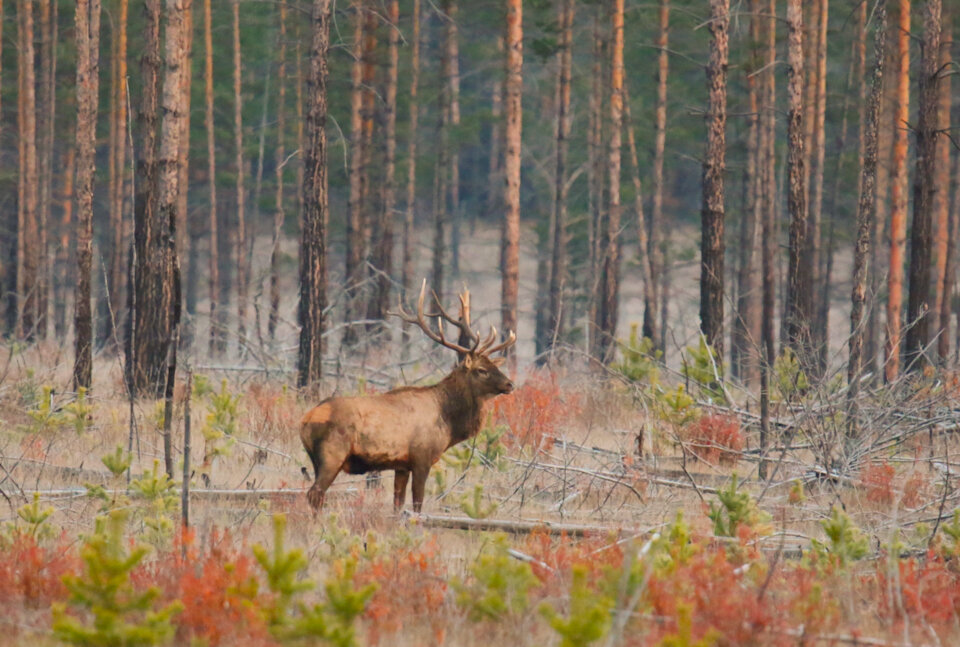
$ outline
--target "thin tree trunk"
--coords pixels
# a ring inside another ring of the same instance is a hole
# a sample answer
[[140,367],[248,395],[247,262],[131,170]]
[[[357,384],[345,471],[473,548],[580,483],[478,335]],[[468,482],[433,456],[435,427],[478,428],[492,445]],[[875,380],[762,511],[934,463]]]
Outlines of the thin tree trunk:
[[888,383],[894,381],[899,373],[900,363],[903,272],[903,259],[905,251],[907,216],[907,169],[909,102],[909,79],[910,57],[909,49],[910,29],[910,0],[899,0],[899,11],[897,37],[897,81],[892,179],[892,204],[890,224],[890,252],[888,282],[887,325],[885,351],[885,377]]
[[[519,267],[520,197],[522,106],[522,76],[523,54],[522,0],[507,0],[505,48],[506,48],[505,115],[506,119],[504,164],[505,184],[504,204],[505,210],[505,243],[502,267],[502,292],[501,301],[503,334],[517,331],[518,321]],[[512,346],[508,355],[516,356]]]
[[120,0],[114,21],[113,45],[113,74],[111,92],[111,108],[110,141],[113,148],[109,199],[112,242],[110,249],[109,284],[108,297],[112,312],[102,319],[106,325],[101,336],[105,340],[114,337],[116,333],[114,326],[120,324],[117,314],[124,301],[124,261],[128,250],[124,247],[125,225],[123,214],[127,183],[126,153],[128,144],[126,135],[127,119],[127,44],[128,0]]
[[159,217],[157,206],[157,121],[160,59],[160,0],[147,0],[144,4],[145,17],[141,63],[142,86],[137,120],[134,245],[134,288],[128,292],[130,323],[128,336],[127,363],[132,372],[127,376],[133,393],[142,394],[149,392],[158,397],[163,395],[169,335],[169,320],[168,303],[165,299],[165,234],[169,225]]
[[[935,184],[937,188],[934,198],[934,210],[937,220],[935,291],[934,305],[931,315],[937,337],[937,355],[941,364],[946,363],[950,352],[950,303],[953,287],[954,259],[954,245],[951,230],[950,197],[951,155],[949,138],[942,135],[937,138],[937,176]],[[943,133],[950,132],[952,99],[951,90],[951,75],[945,72],[951,68],[953,39],[950,6],[949,2],[942,7],[942,25],[939,67],[939,131]]]
[[[847,402],[849,407],[848,448],[858,433],[859,386],[862,369],[862,353],[865,322],[864,311],[868,274],[869,248],[873,227],[872,219],[875,215],[876,183],[878,156],[878,136],[881,113],[881,102],[883,90],[883,64],[885,52],[886,26],[886,5],[881,1],[877,13],[877,27],[874,47],[875,59],[869,104],[866,111],[861,111],[869,121],[860,128],[864,139],[862,148],[863,152],[859,183],[861,188],[857,216],[857,236],[854,254],[854,272],[852,293],[851,330],[849,349]],[[861,28],[865,29],[865,16],[861,15]],[[861,63],[866,63],[861,54]]]
[[240,29],[239,0],[232,1],[233,22],[233,83],[234,105],[234,138],[236,181],[236,202],[237,218],[236,241],[237,292],[238,342],[241,354],[246,340],[246,326],[248,293],[248,267],[245,204],[245,170],[244,156],[242,102],[242,69]]
[[726,88],[728,53],[729,0],[710,0],[711,13],[710,26],[711,40],[710,57],[706,70],[708,94],[707,121],[707,142],[703,168],[700,300],[701,329],[707,342],[721,361],[723,357],[724,296],[724,184],[725,162]]
[[270,301],[268,321],[268,336],[271,341],[275,340],[278,317],[280,296],[279,283],[279,248],[285,219],[284,200],[284,181],[286,113],[286,4],[282,3],[278,6],[278,23],[279,28],[278,41],[277,96],[277,139],[275,153],[275,197],[273,237],[270,260]]
[[[449,0],[447,9],[446,38],[447,56],[449,60],[448,94],[449,105],[450,127],[455,132],[461,123],[460,106],[460,88],[458,18],[458,0]],[[460,276],[460,254],[462,215],[460,207],[460,164],[459,139],[455,137],[450,141],[449,184],[449,194],[451,233],[451,272],[455,280]]]
[[217,209],[216,176],[216,148],[214,124],[212,19],[212,0],[204,0],[204,35],[205,127],[207,138],[207,163],[209,203],[209,277],[208,288],[210,304],[209,308],[210,328],[208,351],[212,356],[220,356],[225,350],[224,328],[225,324],[225,311],[221,306],[219,298],[221,290],[219,272],[219,227]]
[[[434,234],[433,239],[431,284],[434,292],[442,296],[444,285],[444,262],[446,250],[447,203],[448,179],[451,175],[450,144],[452,73],[451,48],[446,46],[449,41],[449,34],[445,28],[446,42],[441,49],[440,72],[441,76],[438,97],[438,146],[434,180],[433,213]],[[450,0],[445,0],[441,5],[441,18],[445,27],[451,20],[449,13],[451,4]]]
[[39,221],[38,207],[39,195],[37,141],[33,9],[33,0],[19,0],[18,11],[19,60],[21,67],[21,125],[20,136],[22,144],[21,175],[23,186],[23,197],[20,222],[18,229],[19,243],[17,293],[20,312],[19,335],[21,339],[33,340],[37,333],[39,309],[40,258]]
[[[354,26],[353,60],[351,66],[352,91],[351,96],[349,194],[345,262],[346,294],[344,319],[348,324],[356,319],[360,300],[359,290],[363,275],[364,242],[363,195],[364,158],[363,145],[363,94],[365,23],[365,10],[363,0],[353,2]],[[357,333],[351,325],[345,328],[343,344],[349,346],[357,342]]]
[[75,359],[73,377],[75,390],[92,387],[92,362],[93,326],[91,302],[93,217],[93,183],[96,136],[96,119],[98,110],[100,5],[99,0],[78,0],[76,5],[75,24],[77,59],[76,78],[77,100],[76,144],[77,152],[77,283],[75,301]]
[[788,209],[790,216],[788,287],[787,305],[785,315],[786,341],[806,371],[813,359],[811,344],[812,297],[812,267],[810,263],[811,244],[809,238],[810,230],[805,206],[803,116],[803,98],[802,13],[799,0],[789,0],[787,7],[788,41],[788,173]]
[[916,165],[913,190],[913,220],[911,232],[908,314],[909,327],[907,331],[904,352],[904,363],[910,370],[919,371],[933,359],[926,352],[926,346],[931,340],[929,334],[931,318],[931,258],[933,251],[932,225],[937,173],[937,141],[939,122],[939,71],[941,16],[941,0],[926,0],[923,6],[924,25],[919,76],[919,104],[916,128]]
[[586,289],[588,297],[587,348],[590,355],[597,356],[600,332],[597,326],[600,303],[599,289],[601,282],[601,223],[603,215],[603,167],[602,160],[603,138],[603,59],[605,47],[599,23],[599,9],[593,20],[593,45],[592,86],[590,98],[590,122],[588,136],[588,182],[589,186],[588,205],[588,230],[589,264],[588,283]]
[[327,105],[326,90],[328,73],[327,56],[329,40],[330,0],[314,0],[312,7],[312,34],[307,95],[308,105],[306,119],[306,147],[304,151],[303,214],[300,248],[300,288],[298,317],[301,328],[298,361],[298,386],[302,388],[316,388],[321,378],[322,368],[322,336],[324,325],[323,313],[326,303],[327,162],[326,132]]
[[[658,50],[657,77],[657,91],[652,178],[652,194],[649,245],[650,264],[653,284],[653,302],[645,302],[642,335],[652,340],[660,350],[664,350],[664,341],[657,333],[658,308],[662,300],[661,274],[664,266],[666,240],[669,236],[663,225],[664,161],[666,130],[667,106],[667,85],[669,69],[668,41],[669,37],[669,19],[670,11],[669,0],[660,0],[659,9],[659,29],[656,44]],[[661,336],[666,332],[661,330]]]
[[770,435],[770,377],[775,361],[775,350],[774,331],[776,276],[775,262],[777,245],[775,156],[776,150],[776,104],[775,81],[777,6],[775,0],[769,0],[767,31],[767,53],[764,77],[762,166],[762,294],[760,385],[761,427],[760,442],[761,458],[757,473],[762,480],[767,476],[765,459]]
[[[825,142],[827,36],[829,9],[828,0],[818,0],[819,4],[816,38],[816,93],[813,111],[814,118],[812,148],[809,153],[811,161],[810,175],[812,180],[808,187],[810,203],[808,225],[810,229],[809,238],[811,250],[810,261],[814,279],[813,287],[821,296],[821,300],[829,309],[829,287],[828,280],[821,261],[823,254],[822,248]],[[817,362],[813,366],[816,375],[822,375],[820,357],[826,357],[827,332],[825,320],[813,313],[811,336],[817,354]]]
[[[420,0],[413,0],[412,16],[411,57],[411,78],[409,96],[409,120],[406,201],[403,228],[402,257],[401,300],[405,302],[409,293],[413,290],[414,274],[413,252],[414,220],[416,205],[416,184],[417,144],[419,113],[418,92],[420,68]],[[406,353],[410,338],[407,324],[403,328],[403,340],[402,347]]]
[[[388,37],[388,62],[384,109],[384,136],[385,140],[383,181],[382,186],[382,202],[379,231],[376,237],[376,248],[374,252],[373,265],[378,271],[374,281],[375,288],[368,311],[368,320],[384,320],[390,305],[391,286],[393,281],[394,218],[395,202],[396,114],[397,86],[399,59],[399,0],[390,0],[387,7]],[[387,339],[389,339],[388,331],[384,329]]]
[[572,55],[572,34],[575,5],[574,0],[564,0],[561,7],[557,113],[556,126],[556,161],[554,177],[554,191],[552,243],[549,287],[547,348],[552,350],[565,333],[564,321],[565,315],[564,309],[568,307],[565,298],[567,279],[567,182],[566,178],[570,131],[572,121],[570,116]]
[[58,4],[49,0],[40,0],[39,8],[40,14],[39,30],[40,34],[40,76],[37,109],[38,149],[38,243],[41,254],[38,261],[37,306],[37,336],[46,340],[49,304],[49,286],[51,275],[48,257],[51,204],[56,95],[55,86]]
[[168,477],[173,478],[173,463],[171,429],[172,399],[176,370],[176,363],[181,307],[181,288],[177,228],[185,219],[178,211],[181,204],[180,193],[186,189],[180,185],[182,166],[186,163],[181,145],[186,109],[184,88],[186,84],[184,77],[188,74],[186,41],[189,22],[188,11],[190,0],[165,0],[167,22],[164,37],[165,67],[161,103],[161,130],[158,159],[158,216],[166,228],[164,239],[164,298],[168,319],[167,371],[164,393],[166,404],[164,420],[164,461]]
[[757,265],[757,247],[761,230],[759,223],[762,217],[761,184],[759,180],[761,171],[760,154],[760,127],[759,104],[756,72],[759,68],[760,54],[760,0],[751,0],[750,35],[750,58],[747,73],[748,104],[749,108],[746,160],[746,204],[741,220],[739,263],[737,282],[737,306],[732,328],[731,365],[736,377],[749,387],[757,382],[758,356],[757,350],[761,334],[760,289],[760,274]]
[[182,31],[183,49],[183,71],[181,75],[181,89],[183,108],[183,114],[180,120],[179,160],[178,169],[179,176],[178,181],[177,227],[179,233],[178,250],[187,249],[188,259],[184,305],[188,314],[187,325],[182,327],[178,334],[178,344],[186,348],[192,346],[194,335],[192,317],[196,312],[196,283],[198,256],[196,229],[189,217],[188,206],[190,142],[193,30],[193,0],[188,0],[184,2]]

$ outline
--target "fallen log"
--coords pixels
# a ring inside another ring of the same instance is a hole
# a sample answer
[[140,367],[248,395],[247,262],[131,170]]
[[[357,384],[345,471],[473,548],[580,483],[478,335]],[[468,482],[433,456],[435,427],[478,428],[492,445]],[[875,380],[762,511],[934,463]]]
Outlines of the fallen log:
[[552,535],[563,535],[578,537],[599,533],[620,535],[625,530],[621,527],[554,522],[538,520],[475,519],[470,517],[435,514],[417,514],[405,510],[404,517],[412,524],[420,525],[426,528],[437,528],[459,530],[498,531],[516,534],[523,534],[539,531]]

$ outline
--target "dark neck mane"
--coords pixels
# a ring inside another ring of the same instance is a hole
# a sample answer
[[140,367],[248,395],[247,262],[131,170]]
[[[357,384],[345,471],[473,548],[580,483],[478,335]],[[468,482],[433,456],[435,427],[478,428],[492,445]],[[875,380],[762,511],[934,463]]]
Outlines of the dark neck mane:
[[483,419],[483,406],[486,399],[477,395],[469,388],[462,368],[457,367],[446,377],[432,388],[436,390],[441,403],[443,420],[451,427],[451,446],[476,435],[480,430]]

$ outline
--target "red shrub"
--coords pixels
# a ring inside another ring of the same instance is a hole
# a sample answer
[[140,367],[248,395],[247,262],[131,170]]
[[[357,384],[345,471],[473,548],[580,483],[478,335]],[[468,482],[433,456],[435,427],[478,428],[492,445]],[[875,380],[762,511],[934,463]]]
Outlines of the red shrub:
[[[899,624],[909,619],[911,624],[928,623],[940,633],[946,633],[955,628],[960,618],[960,574],[951,569],[950,563],[930,551],[924,559],[914,557],[899,560],[897,565],[899,573],[898,581],[892,581],[887,560],[880,560],[877,564],[876,580],[877,584],[876,591],[880,599],[881,612]],[[895,591],[899,583],[899,592]]]
[[719,414],[706,414],[697,420],[686,425],[682,431],[682,437],[688,450],[698,458],[709,463],[718,463],[736,464],[745,445],[745,440],[741,430],[739,420],[734,416]]
[[39,544],[33,536],[23,533],[15,533],[10,546],[0,552],[0,601],[7,603],[19,602],[29,607],[47,607],[51,602],[65,599],[68,594],[62,582],[63,575],[75,572],[80,564],[77,553],[64,537],[50,545]]
[[445,632],[445,614],[439,613],[446,596],[445,566],[439,561],[436,538],[432,537],[422,546],[410,550],[400,549],[377,557],[362,566],[354,577],[359,587],[372,582],[379,586],[368,605],[364,616],[369,620],[369,644],[378,644],[384,635],[394,634],[413,618],[428,618],[435,638],[435,644],[442,644]]
[[492,412],[494,422],[508,426],[509,431],[504,437],[504,442],[510,445],[547,449],[551,447],[560,424],[579,413],[581,405],[579,396],[561,388],[554,375],[548,372],[533,372],[523,385],[516,389],[512,394],[493,399]]
[[893,485],[895,470],[889,463],[885,462],[881,464],[873,463],[862,469],[860,476],[860,486],[864,488],[867,501],[881,505],[890,505],[894,502],[895,496]]
[[599,576],[605,566],[620,567],[623,561],[623,551],[620,545],[601,535],[591,535],[579,540],[570,539],[564,532],[559,538],[553,538],[547,531],[535,530],[527,536],[522,550],[535,560],[531,565],[533,572],[542,582],[546,583],[558,574],[570,572],[573,566],[584,565],[588,567],[592,575]]

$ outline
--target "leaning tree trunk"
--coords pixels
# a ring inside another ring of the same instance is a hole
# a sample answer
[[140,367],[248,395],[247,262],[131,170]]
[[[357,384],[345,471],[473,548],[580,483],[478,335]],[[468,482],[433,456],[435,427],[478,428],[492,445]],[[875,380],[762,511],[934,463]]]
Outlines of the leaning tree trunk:
[[877,15],[877,27],[875,41],[875,58],[871,92],[866,114],[868,121],[861,130],[864,138],[863,153],[859,184],[861,188],[857,216],[857,237],[854,252],[854,265],[851,318],[851,334],[849,343],[848,382],[848,441],[855,439],[858,432],[858,419],[860,377],[863,368],[862,353],[866,320],[864,313],[868,275],[869,246],[873,228],[872,220],[875,214],[876,186],[876,174],[878,159],[878,136],[881,111],[880,107],[883,89],[883,64],[886,34],[886,3],[880,3]]
[[911,232],[908,314],[909,327],[906,334],[904,360],[908,369],[916,371],[931,362],[925,348],[930,341],[928,334],[931,317],[930,309],[931,257],[933,251],[932,230],[934,195],[937,189],[936,184],[937,141],[939,124],[938,111],[938,98],[941,16],[941,0],[926,0],[923,11],[924,25],[919,76],[919,104],[916,128],[916,165],[913,190],[913,220]]
[[[504,163],[505,185],[504,201],[505,213],[505,243],[502,267],[502,290],[501,301],[503,334],[517,331],[518,317],[520,202],[521,146],[522,112],[521,104],[522,94],[523,35],[522,26],[522,0],[507,0],[505,45],[506,51],[506,72],[504,110],[506,119]],[[514,356],[512,346],[508,354]]]
[[326,235],[327,213],[327,161],[326,132],[327,105],[326,90],[328,73],[327,56],[329,40],[330,0],[314,0],[312,7],[312,32],[307,97],[307,108],[304,158],[303,209],[300,249],[300,287],[298,317],[301,328],[299,344],[297,383],[299,387],[317,388],[322,372],[322,336],[324,324],[323,314],[326,304]]
[[160,57],[160,0],[147,0],[144,5],[145,17],[141,63],[142,86],[137,119],[135,198],[134,213],[134,259],[132,289],[128,291],[129,317],[127,348],[130,389],[137,394],[150,393],[159,397],[163,392],[169,336],[168,302],[165,298],[164,236],[168,226],[159,216],[157,208],[157,122]]
[[100,0],[77,0],[75,15],[77,116],[76,129],[77,168],[77,279],[75,301],[75,359],[73,377],[75,390],[92,387],[92,366],[93,322],[91,300],[93,213],[93,184],[95,164],[96,120],[98,110],[100,6]]
[[897,35],[897,71],[895,121],[891,200],[892,204],[890,223],[890,252],[888,282],[887,325],[885,351],[885,379],[890,383],[899,375],[900,364],[903,269],[903,259],[905,251],[907,216],[907,169],[909,102],[909,79],[910,57],[909,49],[911,0],[899,0],[899,11]]
[[709,61],[706,69],[708,96],[706,119],[707,127],[707,142],[703,168],[701,221],[702,225],[701,251],[700,304],[701,331],[721,364],[723,356],[724,276],[724,184],[725,162],[726,92],[728,53],[729,0],[711,0],[710,32],[712,36]]
[[376,247],[373,251],[373,265],[377,271],[374,281],[374,288],[367,314],[367,318],[374,321],[380,321],[384,319],[390,306],[391,287],[393,280],[394,223],[395,193],[396,121],[396,106],[399,53],[399,5],[398,0],[390,0],[387,9],[387,21],[389,25],[388,50],[388,65],[383,117],[385,142],[382,193],[382,201],[379,231],[376,235]]
[[787,202],[790,219],[789,246],[788,289],[785,317],[786,342],[806,370],[813,359],[811,336],[813,272],[810,262],[810,249],[808,219],[805,203],[803,133],[803,96],[802,13],[799,0],[789,0],[787,7],[788,45],[788,130],[787,135],[788,157],[788,193]]
[[[955,251],[950,222],[950,180],[951,164],[950,141],[946,136],[939,136],[937,142],[936,193],[934,197],[934,211],[937,220],[935,294],[934,305],[931,315],[937,336],[939,362],[945,363],[949,357],[950,347],[950,302],[953,289],[953,274],[955,270],[953,256]],[[952,98],[951,91],[951,74],[941,74],[939,81],[939,131],[943,133],[950,131]],[[939,70],[949,70],[952,64],[952,26],[948,4],[942,7],[942,25]]]
[[552,350],[564,334],[564,309],[570,307],[564,300],[567,277],[566,249],[567,243],[567,163],[571,122],[570,113],[572,54],[572,34],[575,5],[574,0],[564,0],[561,8],[556,130],[556,155],[554,177],[554,205],[552,240],[547,321],[548,327],[547,348]]
[[18,224],[18,264],[16,293],[19,311],[18,338],[30,340],[35,338],[38,322],[38,297],[40,277],[40,258],[38,216],[39,187],[38,174],[34,47],[33,0],[18,0],[18,60],[20,68],[19,114],[20,130],[20,181],[22,185]]
[[668,41],[669,35],[669,0],[660,0],[659,11],[659,30],[656,45],[658,49],[657,90],[652,178],[652,190],[649,245],[649,252],[654,298],[652,303],[645,303],[642,334],[653,342],[660,351],[664,349],[665,331],[661,328],[659,337],[656,333],[657,329],[658,308],[662,300],[661,274],[664,268],[665,256],[665,249],[669,236],[663,229],[664,159],[665,147],[667,107],[667,84],[669,69]]

